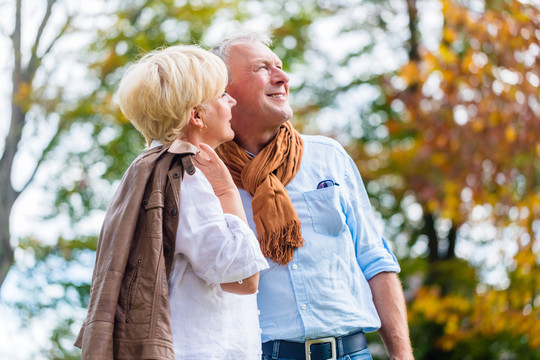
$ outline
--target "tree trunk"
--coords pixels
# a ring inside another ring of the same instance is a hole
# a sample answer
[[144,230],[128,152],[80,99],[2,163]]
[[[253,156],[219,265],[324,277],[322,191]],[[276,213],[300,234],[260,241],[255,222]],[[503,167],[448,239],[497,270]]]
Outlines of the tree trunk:
[[446,259],[453,259],[456,257],[455,254],[455,250],[457,235],[457,230],[454,224],[449,231],[448,238],[448,250],[446,255]]
[[431,264],[439,259],[439,255],[438,250],[439,243],[437,233],[435,227],[435,222],[434,218],[432,214],[426,212],[423,217],[424,223],[424,229],[423,233],[428,237],[428,248],[429,252],[428,259]]
[[[26,113],[22,111],[21,107],[17,105],[15,100],[12,100],[12,109],[10,130],[6,139],[4,152],[0,160],[0,184],[4,184],[0,190],[0,273],[0,289],[10,268],[13,264],[14,258],[14,252],[11,247],[10,238],[10,217],[13,206],[20,193],[14,190],[11,183],[11,178],[14,158],[17,150],[17,146],[20,141],[25,120]],[[18,76],[14,71],[13,82],[13,89],[18,91],[20,82]]]
[[13,264],[14,258],[14,252],[11,247],[10,240],[9,217],[12,208],[2,197],[0,205],[0,227],[1,231],[0,236],[0,287],[1,287],[10,268]]
[[419,44],[418,37],[418,31],[417,27],[418,23],[418,16],[417,11],[416,0],[407,0],[407,9],[409,20],[408,26],[410,33],[409,46],[409,50],[408,54],[409,58],[409,61],[419,61],[419,55],[418,48]]

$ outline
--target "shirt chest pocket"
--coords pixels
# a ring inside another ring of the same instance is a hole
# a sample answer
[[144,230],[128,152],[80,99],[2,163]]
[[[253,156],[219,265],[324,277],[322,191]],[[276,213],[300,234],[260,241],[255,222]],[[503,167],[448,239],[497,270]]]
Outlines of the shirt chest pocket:
[[345,220],[340,201],[340,193],[338,185],[302,193],[306,202],[308,210],[312,220],[313,227],[315,232],[325,235],[336,235],[342,232],[346,226]]

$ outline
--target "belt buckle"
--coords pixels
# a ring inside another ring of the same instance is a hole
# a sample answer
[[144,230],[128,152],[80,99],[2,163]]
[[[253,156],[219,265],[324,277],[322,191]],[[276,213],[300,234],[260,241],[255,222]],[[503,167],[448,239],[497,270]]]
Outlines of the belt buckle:
[[311,345],[321,343],[329,343],[331,344],[332,356],[329,360],[336,360],[336,341],[334,337],[325,337],[327,338],[322,338],[310,340],[305,341],[305,348],[306,360],[311,360],[311,348],[310,350]]

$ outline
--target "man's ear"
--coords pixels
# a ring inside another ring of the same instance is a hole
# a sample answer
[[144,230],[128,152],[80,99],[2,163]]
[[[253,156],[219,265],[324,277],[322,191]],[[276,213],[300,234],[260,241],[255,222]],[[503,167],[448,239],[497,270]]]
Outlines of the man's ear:
[[191,111],[190,116],[190,123],[196,127],[200,128],[204,128],[204,124],[203,117],[204,119],[204,114],[202,110],[199,106],[195,106]]

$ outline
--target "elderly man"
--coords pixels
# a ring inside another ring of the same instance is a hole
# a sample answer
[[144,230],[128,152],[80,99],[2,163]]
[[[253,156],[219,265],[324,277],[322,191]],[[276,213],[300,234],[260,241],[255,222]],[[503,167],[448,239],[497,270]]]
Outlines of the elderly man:
[[232,111],[232,127],[235,133],[235,140],[222,145],[218,150],[240,190],[242,199],[251,227],[256,232],[263,254],[269,259],[270,269],[261,272],[258,297],[262,335],[263,359],[371,359],[364,333],[379,330],[391,359],[412,359],[404,298],[400,282],[396,274],[401,269],[379,231],[361,177],[352,160],[337,142],[326,137],[300,135],[289,122],[292,112],[289,102],[289,76],[283,71],[281,60],[269,49],[270,39],[265,35],[249,34],[228,38],[211,50],[226,62],[229,72],[229,83],[226,90],[238,102]]

